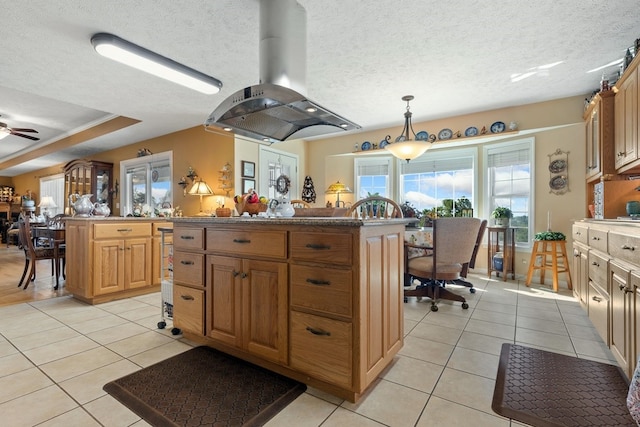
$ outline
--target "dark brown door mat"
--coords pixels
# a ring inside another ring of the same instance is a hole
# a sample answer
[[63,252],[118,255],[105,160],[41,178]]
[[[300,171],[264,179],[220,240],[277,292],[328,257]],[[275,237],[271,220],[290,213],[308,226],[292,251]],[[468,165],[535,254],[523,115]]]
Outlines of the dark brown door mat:
[[200,346],[106,384],[103,389],[153,426],[261,426],[306,390],[306,385],[205,346]]
[[557,426],[637,426],[628,411],[626,404],[628,385],[621,370],[616,366],[512,344],[503,344],[502,346],[492,404],[492,409],[498,414],[536,427]]

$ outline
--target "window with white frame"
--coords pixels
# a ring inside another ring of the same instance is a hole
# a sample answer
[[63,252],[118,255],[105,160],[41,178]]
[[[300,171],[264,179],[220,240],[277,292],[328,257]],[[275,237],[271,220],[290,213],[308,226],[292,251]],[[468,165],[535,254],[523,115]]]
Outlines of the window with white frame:
[[65,205],[64,182],[64,174],[56,174],[40,178],[40,183],[39,202],[40,204],[45,196],[50,196],[55,204],[55,207],[46,207],[48,217],[49,216],[53,216],[57,214],[62,213]]
[[475,205],[477,152],[477,148],[464,148],[461,149],[433,150],[409,163],[402,163],[400,167],[400,192],[402,202],[411,204],[414,208],[422,212],[427,211],[431,217],[454,216],[462,216],[462,209],[474,209]]
[[355,195],[354,200],[359,200],[367,197],[371,195],[377,195],[388,198],[391,197],[391,163],[392,159],[386,157],[384,158],[359,158],[355,159],[356,182],[355,189]]
[[172,151],[155,154],[122,161],[120,165],[122,186],[121,187],[121,215],[135,214],[142,214],[154,216],[160,208],[173,208],[172,190]]
[[510,224],[515,230],[516,246],[529,247],[532,239],[532,227],[533,219],[531,214],[532,210],[533,178],[533,137],[528,139],[491,145],[483,147],[484,157],[487,173],[486,186],[487,202],[487,218],[497,206],[510,208],[513,214]]

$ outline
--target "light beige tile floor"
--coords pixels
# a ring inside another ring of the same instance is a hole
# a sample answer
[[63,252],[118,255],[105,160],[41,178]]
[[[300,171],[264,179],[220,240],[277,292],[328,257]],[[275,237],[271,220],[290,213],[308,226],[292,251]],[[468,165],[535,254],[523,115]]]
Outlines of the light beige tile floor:
[[[499,416],[490,409],[501,345],[505,343],[515,343],[614,364],[613,357],[591,324],[585,312],[566,289],[556,294],[543,287],[528,288],[519,281],[503,281],[472,274],[477,293],[471,295],[467,289],[458,288],[467,298],[470,308],[463,311],[459,303],[441,302],[439,311],[431,312],[429,299],[419,302],[413,297],[405,305],[405,344],[397,357],[360,401],[354,404],[311,388],[269,422],[268,427],[293,426],[399,426],[519,426],[523,425]],[[0,425],[21,427],[36,426],[148,426],[145,422],[102,390],[105,383],[187,350],[194,344],[170,333],[170,321],[167,329],[156,329],[160,317],[160,293],[90,306],[68,296],[0,307]]]

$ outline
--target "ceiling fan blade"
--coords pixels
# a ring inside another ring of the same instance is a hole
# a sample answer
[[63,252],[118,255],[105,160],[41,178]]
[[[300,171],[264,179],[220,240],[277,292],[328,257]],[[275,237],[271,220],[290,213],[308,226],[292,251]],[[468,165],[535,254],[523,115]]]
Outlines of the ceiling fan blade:
[[21,132],[25,132],[38,133],[38,131],[33,129],[25,128],[10,128],[14,131]]
[[41,138],[33,137],[33,136],[20,133],[13,130],[11,130],[11,134],[17,136],[23,137],[32,140],[37,141]]

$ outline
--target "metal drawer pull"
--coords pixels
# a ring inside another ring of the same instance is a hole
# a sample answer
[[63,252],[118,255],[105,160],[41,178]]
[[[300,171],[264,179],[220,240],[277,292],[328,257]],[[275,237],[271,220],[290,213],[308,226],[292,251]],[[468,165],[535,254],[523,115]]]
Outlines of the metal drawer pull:
[[578,235],[581,235],[581,232],[578,231],[574,234]]
[[195,236],[183,235],[179,237],[182,239],[185,240],[193,240]]
[[251,240],[245,239],[233,239],[233,242],[236,243],[251,243]]
[[592,240],[600,240],[600,238],[596,236],[592,237]]
[[305,281],[314,285],[324,286],[325,285],[330,285],[330,282],[328,281],[319,280],[307,278]]
[[635,247],[633,246],[624,245],[620,248],[624,250],[629,250],[634,251],[635,249]]
[[181,299],[188,301],[190,301],[194,300],[194,297],[190,295],[181,295]]
[[594,261],[591,265],[599,267],[599,264],[598,263]]
[[180,261],[181,264],[186,265],[192,265],[195,263],[192,261],[187,261],[184,260]]
[[306,247],[309,248],[317,250],[327,250],[331,249],[331,247],[330,245],[312,244],[306,244]]
[[232,274],[235,278],[236,277],[240,274],[240,272],[233,270]]
[[241,278],[244,278],[248,277],[248,274],[244,272],[241,274]]
[[117,229],[118,232],[130,232],[133,230],[130,228],[125,228],[121,229]]
[[592,299],[593,301],[600,302],[602,301],[602,298],[595,296],[593,296]]
[[332,335],[331,334],[330,332],[319,330],[308,326],[306,329],[308,331],[315,335],[328,336]]

